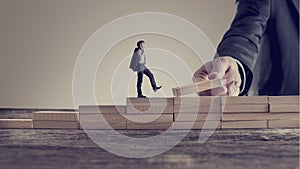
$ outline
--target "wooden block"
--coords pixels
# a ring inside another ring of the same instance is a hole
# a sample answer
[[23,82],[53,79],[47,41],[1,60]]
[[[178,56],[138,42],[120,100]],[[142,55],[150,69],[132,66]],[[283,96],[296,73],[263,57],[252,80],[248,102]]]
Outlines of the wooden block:
[[[174,106],[187,105],[210,105],[212,101],[212,96],[202,96],[198,97],[175,97],[174,100]],[[220,97],[219,97],[219,98],[223,99]]]
[[299,119],[295,120],[269,120],[268,123],[268,128],[273,128],[271,129],[278,128],[298,128],[300,127],[299,123]]
[[228,105],[234,104],[232,105],[240,104],[248,104],[246,105],[253,104],[268,104],[268,96],[227,96],[223,98],[223,104]]
[[[80,114],[79,123],[80,121],[80,128],[83,129],[83,128],[86,129],[126,129],[126,118],[119,114],[87,114],[83,113],[84,114]],[[108,124],[108,125],[106,124],[107,122]],[[102,117],[100,116],[102,115]]]
[[221,121],[221,128],[224,129],[248,129],[246,128],[251,129],[261,129],[268,128],[267,121],[268,120],[262,120],[260,121]]
[[[194,130],[199,129],[203,129],[203,128],[205,121],[196,121],[198,122],[194,122],[193,126],[191,123],[193,122],[174,122],[173,125],[173,129],[177,130],[181,130],[196,129]],[[211,121],[207,122],[209,123],[206,127],[205,129],[220,129],[220,123],[222,122],[218,121]],[[189,127],[192,125],[192,128]]]
[[299,113],[268,113],[269,117],[268,120],[299,120]]
[[[173,123],[173,115],[171,114],[162,114],[159,116],[151,114],[145,114],[141,115],[126,115],[127,119],[127,129],[167,129],[171,127]],[[147,122],[143,122],[146,118]],[[142,118],[144,119],[139,119]],[[139,122],[140,121],[142,122]]]
[[78,121],[78,112],[74,112],[56,111],[40,111],[36,112],[33,112],[33,118],[34,122],[36,120],[55,121]]
[[127,129],[142,130],[166,130],[170,128],[172,128],[173,123],[171,122],[158,122],[142,123],[138,123],[130,121],[127,121]]
[[79,112],[82,113],[88,113],[86,114],[90,113],[92,114],[97,113],[95,114],[100,113],[104,114],[109,113],[107,114],[114,113],[122,113],[120,114],[124,113],[125,115],[126,107],[125,105],[99,105],[95,106],[91,105],[81,105],[83,106],[79,106]]
[[270,107],[270,112],[283,112],[281,113],[286,112],[300,112],[300,109],[299,104],[271,104]]
[[210,105],[199,105],[198,109],[197,106],[198,105],[184,105],[180,106],[178,105],[174,106],[174,113],[206,113],[210,111],[213,112],[221,112],[221,110],[222,106],[223,106],[223,110],[222,111],[223,113],[244,112],[268,112],[268,104],[248,104],[250,105],[244,104],[238,104],[236,105],[224,105],[217,107],[217,106],[210,107]]
[[226,104],[225,106],[224,104],[223,113],[241,112],[239,113],[244,112],[268,112],[269,108],[268,109],[268,104],[243,104],[231,105]]
[[34,120],[33,123],[33,128],[38,129],[79,129],[79,123],[74,121],[40,121]]
[[151,107],[149,106],[127,106],[126,109],[126,113],[129,114],[135,114],[139,113],[137,114],[144,113],[160,113],[158,114],[163,113],[173,113],[173,106],[156,105],[152,105]]
[[194,121],[198,122],[199,121],[204,121],[208,120],[213,121],[220,121],[221,119],[221,115],[217,113],[211,113],[209,119],[208,116],[210,114],[206,113],[190,114],[186,113],[181,115],[180,119],[178,118],[179,114],[177,113],[175,113],[174,116],[174,121],[177,122],[189,122]]
[[141,106],[159,105],[162,105],[173,106],[174,98],[167,97],[165,98],[127,98],[126,101],[126,105]]
[[230,121],[251,120],[280,120],[278,119],[292,120],[299,119],[299,114],[297,113],[225,113],[223,114],[222,115],[222,121]]
[[33,128],[32,119],[0,119],[0,129],[28,129]]
[[229,105],[234,104],[232,105],[241,104],[268,104],[268,96],[224,96],[220,97],[212,96],[202,96],[198,97],[175,97],[174,100],[174,105],[180,105],[184,104],[189,105],[198,105],[196,104],[203,105],[210,105],[212,101],[213,98],[217,99],[221,99],[221,103],[227,105]]
[[299,101],[299,96],[297,95],[293,95],[289,96],[269,96],[269,104],[272,104],[270,105],[275,104],[300,104]]
[[211,89],[223,86],[222,85],[222,83],[220,79],[215,79],[217,80],[213,80],[201,82],[188,85],[183,86],[181,87],[173,88],[172,91],[173,91],[173,95],[177,97],[186,95],[191,94],[197,93],[203,91],[210,89]]

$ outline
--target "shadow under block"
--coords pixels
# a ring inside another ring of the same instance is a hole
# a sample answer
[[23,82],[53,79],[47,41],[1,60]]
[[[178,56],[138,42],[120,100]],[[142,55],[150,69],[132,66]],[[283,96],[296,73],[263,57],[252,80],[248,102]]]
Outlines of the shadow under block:
[[33,128],[38,129],[79,129],[79,125],[78,121],[40,121],[34,120],[33,123]]
[[79,116],[80,128],[83,129],[126,129],[126,123],[125,112],[126,106],[120,105],[115,106],[113,105],[101,105],[97,106],[79,106]]
[[261,129],[268,128],[267,120],[262,120],[258,121],[221,121],[221,128],[224,129],[248,129],[246,128],[255,129]]
[[[162,114],[158,116],[156,113],[156,115],[152,114],[134,115],[128,115],[128,114],[126,115],[127,119],[127,129],[158,129],[165,130],[171,128],[173,124],[173,114]],[[147,121],[144,120],[146,119]],[[144,119],[141,119],[142,118]]]
[[0,119],[0,129],[32,129],[33,127],[32,119]]
[[298,128],[300,127],[299,123],[299,119],[295,119],[297,120],[269,120],[268,123],[268,128],[279,128],[277,129],[282,128]]
[[36,112],[33,112],[33,121],[66,121],[78,121],[78,112],[74,112],[56,111],[40,111]]
[[173,124],[173,129],[178,130],[184,130],[195,129],[193,130],[202,129],[220,129],[221,123],[220,121],[208,121],[205,123],[207,123],[205,127],[206,128],[202,128],[204,127],[205,121],[197,121],[193,123],[195,124],[190,124],[194,122],[182,122],[184,121],[176,122],[176,120]]

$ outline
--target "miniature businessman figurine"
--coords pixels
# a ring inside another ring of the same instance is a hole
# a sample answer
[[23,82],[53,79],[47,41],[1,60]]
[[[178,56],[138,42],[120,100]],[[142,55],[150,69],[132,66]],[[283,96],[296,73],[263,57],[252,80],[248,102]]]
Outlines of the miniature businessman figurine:
[[144,74],[149,77],[153,91],[155,92],[161,88],[163,86],[157,86],[155,80],[154,76],[151,72],[146,66],[146,57],[144,52],[144,48],[145,42],[142,40],[137,42],[137,46],[134,50],[131,60],[129,69],[130,67],[133,71],[137,72],[137,78],[138,76],[137,83],[137,88],[138,98],[145,98],[147,97],[142,94],[142,91],[141,86],[142,88],[143,74]]

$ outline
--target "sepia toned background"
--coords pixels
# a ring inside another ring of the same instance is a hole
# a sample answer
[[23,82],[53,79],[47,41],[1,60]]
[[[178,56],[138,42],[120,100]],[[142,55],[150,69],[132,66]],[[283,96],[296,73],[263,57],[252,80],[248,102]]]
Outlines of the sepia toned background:
[[[172,14],[183,18],[195,25],[206,34],[212,43],[216,47],[222,36],[229,26],[235,12],[235,0],[142,0],[57,0],[0,0],[0,80],[0,108],[73,108],[72,95],[72,79],[75,63],[81,49],[90,36],[104,25],[120,17],[140,12],[159,12]],[[108,52],[103,61],[99,65],[97,76],[95,80],[97,100],[99,104],[123,104],[127,96],[136,97],[135,86],[135,73],[128,69],[122,70],[132,74],[132,78],[123,83],[118,83],[119,86],[130,84],[124,98],[120,98],[114,102],[111,98],[112,77],[120,62],[126,58],[130,57],[137,41],[144,38],[148,49],[158,48],[169,51],[186,62],[193,72],[202,64],[188,47],[176,40],[164,36],[148,34],[130,37],[117,44]],[[171,88],[176,86],[176,79],[159,69],[152,69],[158,83],[163,85],[162,92],[166,96],[172,96]],[[151,95],[149,80],[145,78],[143,87],[145,95]],[[151,57],[158,52],[154,50],[147,51],[148,67],[152,67]]]

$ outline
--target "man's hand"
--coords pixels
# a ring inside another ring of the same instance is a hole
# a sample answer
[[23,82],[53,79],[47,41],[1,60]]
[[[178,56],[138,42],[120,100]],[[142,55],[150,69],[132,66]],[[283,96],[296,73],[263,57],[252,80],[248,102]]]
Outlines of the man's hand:
[[208,62],[198,69],[194,74],[194,79],[193,77],[194,82],[200,82],[215,79],[223,79],[225,82],[223,87],[216,88],[211,90],[207,90],[199,93],[198,94],[203,96],[216,95],[220,96],[223,95],[232,96],[236,96],[240,93],[241,77],[238,69],[238,65],[235,60],[231,57],[227,56],[223,56],[215,59],[209,62]]

